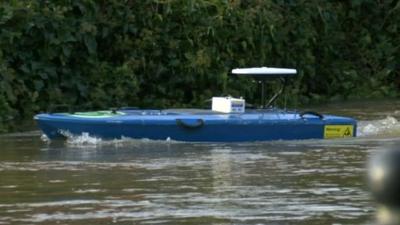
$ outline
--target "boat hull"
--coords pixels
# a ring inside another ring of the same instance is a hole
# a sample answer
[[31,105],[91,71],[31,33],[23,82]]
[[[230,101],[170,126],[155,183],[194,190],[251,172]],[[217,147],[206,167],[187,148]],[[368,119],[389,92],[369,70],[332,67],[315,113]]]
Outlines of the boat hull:
[[241,114],[194,114],[153,112],[149,113],[145,111],[125,111],[120,115],[105,117],[82,117],[71,114],[39,114],[34,117],[43,133],[51,139],[70,135],[77,136],[86,133],[94,137],[105,139],[119,139],[124,138],[185,141],[194,142],[237,142],[305,139],[316,139],[342,137],[354,137],[356,133],[356,121],[350,118],[324,115],[323,119],[313,115],[301,116],[297,113],[279,112],[257,112]]

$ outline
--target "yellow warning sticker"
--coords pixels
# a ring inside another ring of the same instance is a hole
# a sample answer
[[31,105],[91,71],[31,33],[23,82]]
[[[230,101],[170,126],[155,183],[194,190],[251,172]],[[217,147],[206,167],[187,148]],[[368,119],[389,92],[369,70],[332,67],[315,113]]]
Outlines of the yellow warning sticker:
[[324,138],[326,139],[335,138],[339,138],[352,137],[353,135],[353,125],[325,125],[324,130]]

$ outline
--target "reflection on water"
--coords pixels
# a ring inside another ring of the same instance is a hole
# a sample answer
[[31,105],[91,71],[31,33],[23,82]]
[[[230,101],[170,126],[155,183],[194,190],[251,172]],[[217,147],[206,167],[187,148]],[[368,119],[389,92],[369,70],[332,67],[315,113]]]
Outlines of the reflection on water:
[[337,140],[280,141],[270,142],[223,144],[210,144],[122,140],[116,141],[84,140],[91,137],[85,137],[67,142],[42,142],[39,131],[0,137],[0,224],[206,224],[366,224],[374,220],[375,206],[365,185],[365,164],[369,155],[387,144],[400,142],[397,136],[398,124],[396,115],[386,115],[359,122],[360,138]]

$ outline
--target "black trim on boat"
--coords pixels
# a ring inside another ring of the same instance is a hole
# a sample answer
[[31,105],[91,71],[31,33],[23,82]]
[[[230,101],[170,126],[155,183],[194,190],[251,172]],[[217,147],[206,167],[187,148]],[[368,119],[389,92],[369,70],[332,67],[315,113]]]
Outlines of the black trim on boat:
[[299,116],[304,119],[306,118],[303,116],[307,115],[311,115],[319,117],[319,119],[322,119],[320,120],[324,119],[324,116],[322,114],[312,111],[304,111],[300,113],[299,112]]
[[184,120],[186,119],[176,119],[176,121],[177,125],[182,126],[182,127],[191,129],[198,128],[202,127],[204,124],[204,123],[203,119],[196,119],[196,123],[189,123]]

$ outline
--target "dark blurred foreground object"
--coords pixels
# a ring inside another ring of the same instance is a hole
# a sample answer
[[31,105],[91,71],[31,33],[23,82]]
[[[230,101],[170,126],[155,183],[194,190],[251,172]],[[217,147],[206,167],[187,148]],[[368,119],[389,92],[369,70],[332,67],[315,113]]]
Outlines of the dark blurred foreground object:
[[380,204],[377,210],[377,223],[380,225],[400,225],[400,146],[398,147],[392,146],[392,147],[385,149],[371,157],[369,165],[369,173],[368,175],[370,188],[375,199]]

